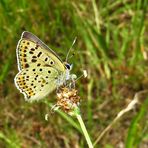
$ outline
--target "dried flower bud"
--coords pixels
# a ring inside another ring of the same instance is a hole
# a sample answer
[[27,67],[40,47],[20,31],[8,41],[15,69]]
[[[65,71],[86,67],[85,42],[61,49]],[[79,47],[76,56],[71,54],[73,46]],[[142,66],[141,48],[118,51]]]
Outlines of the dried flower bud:
[[74,115],[76,113],[74,112],[79,110],[78,107],[79,109],[80,97],[78,96],[78,92],[77,90],[73,88],[71,89],[67,87],[61,87],[58,93],[57,94],[57,102],[56,106],[57,106],[62,110],[70,115]]

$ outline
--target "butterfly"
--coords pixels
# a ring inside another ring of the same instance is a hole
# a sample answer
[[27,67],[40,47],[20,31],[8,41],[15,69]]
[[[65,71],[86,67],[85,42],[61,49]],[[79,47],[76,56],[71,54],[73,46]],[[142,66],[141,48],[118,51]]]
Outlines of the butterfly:
[[18,43],[16,50],[18,69],[19,71],[17,75],[15,76],[14,81],[16,86],[24,96],[26,100],[32,102],[32,101],[42,99],[54,90],[64,84],[67,80],[71,79],[71,73],[70,75],[71,65],[66,62],[62,62],[62,61],[58,55],[44,43],[36,36],[28,31],[24,31],[21,36],[21,38]]

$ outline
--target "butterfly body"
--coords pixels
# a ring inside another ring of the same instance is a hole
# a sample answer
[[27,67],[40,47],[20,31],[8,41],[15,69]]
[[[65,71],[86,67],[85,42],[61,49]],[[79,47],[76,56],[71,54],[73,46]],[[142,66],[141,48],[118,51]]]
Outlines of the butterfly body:
[[55,52],[45,45],[41,40],[31,33],[26,31],[24,33],[23,31],[21,38],[18,43],[16,51],[17,57],[18,68],[19,72],[14,79],[16,87],[20,90],[20,92],[24,94],[26,100],[29,101],[38,100],[43,98],[58,87],[62,85],[68,80],[71,78],[70,72],[70,68],[65,64],[62,61]]

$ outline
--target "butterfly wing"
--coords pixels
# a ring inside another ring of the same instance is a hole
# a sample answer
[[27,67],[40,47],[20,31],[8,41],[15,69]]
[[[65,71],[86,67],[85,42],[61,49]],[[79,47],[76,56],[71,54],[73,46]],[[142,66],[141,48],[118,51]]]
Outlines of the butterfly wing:
[[51,92],[57,87],[57,78],[59,75],[58,71],[55,69],[51,67],[45,67],[47,68],[40,66],[42,67],[35,67],[35,65],[32,65],[32,68],[27,68],[22,70],[16,75],[15,79],[15,83],[17,87],[20,91],[20,92],[24,94],[26,100],[29,101],[38,100],[46,96]]
[[17,51],[17,57],[18,67],[19,71],[23,69],[28,68],[30,67],[32,63],[36,63],[36,66],[50,66],[56,68],[58,71],[65,72],[65,68],[63,63],[56,53],[45,45],[40,39],[31,33],[26,31],[24,33],[23,31],[20,41],[18,43],[16,51]]
[[[17,49],[17,58],[19,73],[16,75],[15,80],[16,87],[20,90],[20,92],[24,94],[26,100],[30,100],[31,101],[40,99],[46,96],[47,95],[56,88],[58,84],[62,84],[65,80],[66,73],[66,69],[64,65],[60,59],[56,54],[55,52],[50,49],[38,38],[34,35],[26,31],[22,33],[22,36],[18,44]],[[60,80],[61,80],[60,83],[56,82]]]

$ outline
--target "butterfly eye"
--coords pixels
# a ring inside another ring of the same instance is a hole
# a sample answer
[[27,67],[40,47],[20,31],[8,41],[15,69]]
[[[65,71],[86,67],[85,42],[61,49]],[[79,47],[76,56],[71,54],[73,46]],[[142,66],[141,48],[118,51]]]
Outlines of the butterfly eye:
[[67,63],[65,65],[68,70],[72,69],[71,68],[71,65]]

